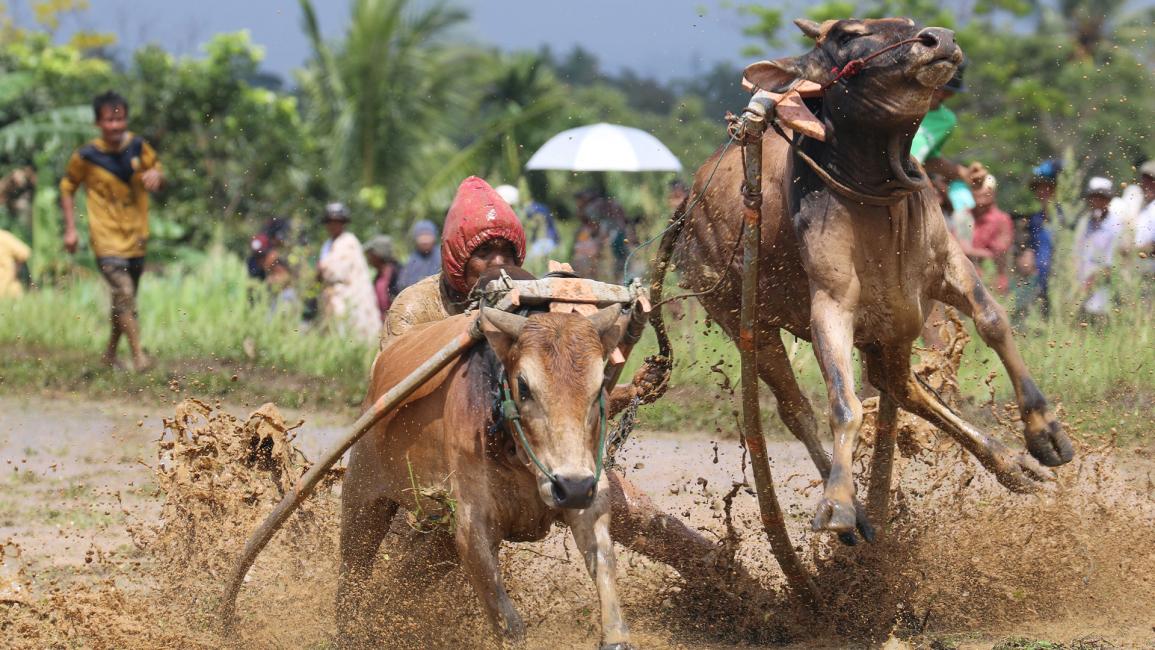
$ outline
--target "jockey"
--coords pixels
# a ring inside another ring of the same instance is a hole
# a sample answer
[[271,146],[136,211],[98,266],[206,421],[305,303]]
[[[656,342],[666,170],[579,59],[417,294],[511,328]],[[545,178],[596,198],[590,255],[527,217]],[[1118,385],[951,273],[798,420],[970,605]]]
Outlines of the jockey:
[[[405,289],[398,295],[385,319],[381,345],[421,324],[435,321],[465,312],[470,290],[485,270],[499,266],[520,267],[525,257],[525,234],[517,215],[487,182],[477,177],[469,177],[462,182],[446,216],[441,249],[442,271]],[[676,518],[659,511],[650,499],[616,470],[608,469],[612,509],[611,534],[614,540],[633,550],[672,567],[685,577],[698,576],[716,560],[726,561],[718,553],[718,547]],[[633,383],[615,386],[611,396],[609,417],[629,401],[638,389]],[[647,367],[643,365],[634,381],[646,381]]]
[[406,288],[397,296],[386,317],[380,345],[419,324],[443,319],[463,312],[469,301],[468,294],[482,273],[488,268],[500,266],[520,266],[525,256],[525,235],[520,222],[511,207],[483,180],[477,177],[469,177],[462,182],[446,216],[441,247],[441,272],[425,278]]

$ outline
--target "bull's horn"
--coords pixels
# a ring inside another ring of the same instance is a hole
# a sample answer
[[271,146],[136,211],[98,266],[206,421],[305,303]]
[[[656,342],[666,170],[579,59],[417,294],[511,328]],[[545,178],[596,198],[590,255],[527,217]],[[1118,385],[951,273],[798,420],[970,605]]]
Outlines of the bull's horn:
[[596,331],[601,335],[605,334],[612,327],[616,325],[621,314],[621,307],[615,304],[601,309],[589,317]]
[[608,358],[617,346],[624,332],[624,319],[621,318],[623,314],[621,307],[615,304],[602,309],[588,317],[598,334],[603,348],[603,358]]
[[812,39],[817,40],[820,36],[822,32],[822,25],[813,20],[802,18],[796,18],[793,22],[803,33],[803,34]]
[[524,326],[527,321],[527,317],[491,308],[482,310],[483,320],[511,338],[515,339],[519,337]]

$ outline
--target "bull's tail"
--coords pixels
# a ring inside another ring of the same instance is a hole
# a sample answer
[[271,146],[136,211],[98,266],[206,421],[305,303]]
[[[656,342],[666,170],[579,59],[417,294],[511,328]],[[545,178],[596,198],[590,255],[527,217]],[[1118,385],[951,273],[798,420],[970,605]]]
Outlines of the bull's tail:
[[643,397],[643,402],[648,403],[653,402],[665,392],[672,374],[673,354],[672,345],[662,316],[663,286],[671,261],[674,247],[684,228],[688,217],[688,196],[676,210],[667,229],[661,239],[650,270],[647,277],[653,309],[649,318],[658,342],[658,355],[646,358],[646,363],[656,365],[661,368],[663,375],[661,381],[654,384],[655,388],[650,395]]

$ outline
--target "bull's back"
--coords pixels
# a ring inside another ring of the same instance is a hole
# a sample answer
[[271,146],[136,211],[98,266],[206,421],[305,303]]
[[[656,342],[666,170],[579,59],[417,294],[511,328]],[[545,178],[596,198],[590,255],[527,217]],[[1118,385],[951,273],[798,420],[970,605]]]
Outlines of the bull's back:
[[[691,197],[702,195],[687,216],[687,221],[674,248],[673,258],[681,277],[681,285],[694,292],[716,289],[698,298],[713,318],[732,337],[737,336],[741,286],[743,201],[741,190],[743,181],[742,148],[735,145],[716,153],[696,171]],[[763,329],[782,328],[809,339],[809,290],[792,224],[786,192],[789,168],[789,146],[773,133],[763,139],[762,217],[758,324]]]

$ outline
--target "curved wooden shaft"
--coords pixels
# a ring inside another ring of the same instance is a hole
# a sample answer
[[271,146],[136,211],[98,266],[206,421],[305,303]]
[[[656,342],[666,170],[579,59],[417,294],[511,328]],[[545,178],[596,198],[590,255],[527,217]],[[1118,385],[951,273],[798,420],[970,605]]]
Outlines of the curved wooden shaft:
[[761,210],[762,202],[761,169],[762,155],[761,136],[765,126],[765,121],[747,115],[744,151],[746,176],[744,186],[743,269],[738,347],[740,351],[743,418],[743,438],[750,457],[759,505],[761,522],[770,542],[771,548],[785,575],[788,585],[803,602],[812,607],[818,604],[818,592],[812,578],[796,554],[785,525],[784,517],[775,492],[761,422],[755,324],[761,231]]
[[235,621],[236,599],[245,576],[257,557],[281,526],[310,494],[329,469],[342,457],[345,452],[384,416],[392,411],[417,389],[483,337],[478,321],[474,320],[468,329],[452,340],[403,380],[376,400],[357,420],[348,434],[326,452],[299,480],[250,537],[232,572],[220,608],[220,618],[224,629],[230,630]]

